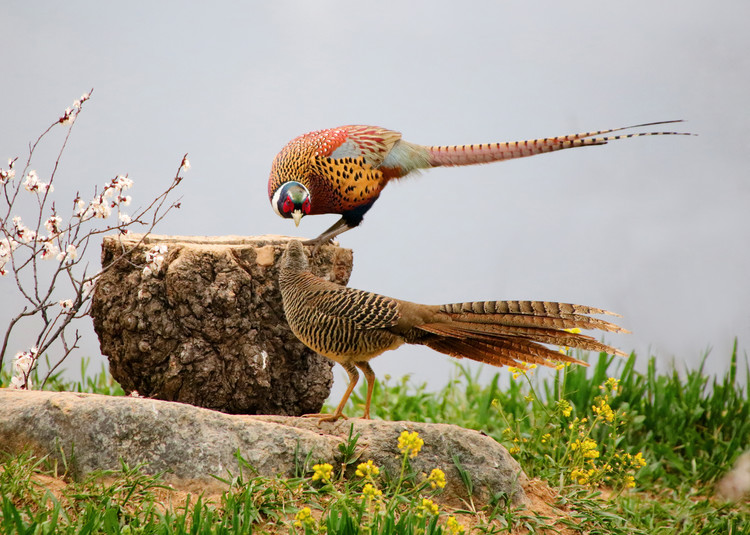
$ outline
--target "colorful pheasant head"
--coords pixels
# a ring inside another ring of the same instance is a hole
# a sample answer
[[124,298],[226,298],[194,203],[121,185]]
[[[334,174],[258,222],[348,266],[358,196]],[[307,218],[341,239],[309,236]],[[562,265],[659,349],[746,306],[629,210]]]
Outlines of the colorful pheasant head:
[[279,188],[275,192],[272,199],[272,205],[277,214],[285,218],[292,218],[297,226],[299,225],[301,218],[311,213],[311,203],[309,190],[301,183],[294,181],[290,181],[285,183]]

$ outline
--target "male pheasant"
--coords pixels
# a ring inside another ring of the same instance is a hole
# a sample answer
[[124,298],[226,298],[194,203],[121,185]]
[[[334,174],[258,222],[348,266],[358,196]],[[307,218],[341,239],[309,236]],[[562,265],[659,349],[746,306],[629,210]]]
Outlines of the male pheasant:
[[367,381],[367,395],[363,418],[369,418],[371,398],[375,377],[368,361],[386,351],[397,348],[404,343],[425,345],[439,352],[458,358],[466,358],[497,366],[508,365],[526,368],[525,363],[553,366],[560,362],[585,363],[542,344],[549,344],[624,355],[621,351],[604,344],[589,336],[564,330],[576,328],[618,332],[628,332],[611,322],[587,316],[591,314],[615,314],[598,308],[564,303],[533,301],[485,301],[431,306],[418,304],[342,286],[312,275],[302,242],[291,239],[282,257],[279,281],[286,318],[293,332],[308,347],[342,365],[351,379],[342,399],[332,415],[314,415],[325,421],[334,421],[344,416],[342,411],[359,378],[357,368],[363,372]]
[[419,170],[434,167],[478,164],[523,157],[570,148],[605,144],[610,141],[634,137],[660,135],[690,135],[678,132],[648,132],[609,136],[603,135],[632,128],[674,123],[679,121],[663,121],[620,128],[547,138],[513,142],[448,146],[424,146],[404,141],[399,132],[373,126],[352,125],[307,133],[289,142],[274,159],[268,183],[268,194],[273,208],[281,217],[293,219],[297,226],[305,215],[340,214],[342,218],[315,239],[305,243],[323,243],[360,224],[365,213],[371,208],[388,182]]

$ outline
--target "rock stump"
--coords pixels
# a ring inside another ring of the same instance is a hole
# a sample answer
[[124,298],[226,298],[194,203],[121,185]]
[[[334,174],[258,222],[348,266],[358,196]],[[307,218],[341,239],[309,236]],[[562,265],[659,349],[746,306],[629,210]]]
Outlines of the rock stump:
[[[318,412],[329,394],[332,383],[332,362],[309,349],[296,339],[285,320],[278,284],[278,262],[289,238],[280,236],[236,237],[186,237],[129,234],[104,237],[101,266],[108,268],[96,283],[91,310],[102,353],[109,358],[111,374],[126,391],[157,399],[182,402],[235,414],[263,414],[296,415]],[[352,269],[352,251],[334,246],[322,246],[311,261],[313,273],[341,284],[346,284]]]

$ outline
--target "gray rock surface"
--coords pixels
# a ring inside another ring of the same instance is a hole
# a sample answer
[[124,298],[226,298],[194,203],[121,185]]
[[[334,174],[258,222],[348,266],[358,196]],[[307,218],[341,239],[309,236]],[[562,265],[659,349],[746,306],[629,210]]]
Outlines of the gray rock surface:
[[182,481],[216,483],[212,476],[227,477],[227,470],[238,474],[237,451],[262,475],[293,477],[296,464],[303,464],[309,452],[311,464],[324,461],[339,467],[342,458],[337,445],[345,441],[352,425],[354,432],[361,434],[356,447],[361,461],[369,459],[395,477],[400,470],[401,456],[396,445],[402,430],[417,431],[425,443],[420,454],[410,462],[416,471],[428,475],[433,468],[441,468],[448,478],[444,496],[465,500],[469,498],[454,462],[454,456],[470,476],[474,487],[473,501],[484,504],[493,496],[503,492],[517,504],[527,501],[522,486],[527,480],[519,465],[499,443],[481,433],[446,424],[352,420],[318,424],[317,419],[276,416],[229,415],[184,404],[140,398],[0,389],[0,450],[13,452],[31,448],[39,454],[59,458],[64,451],[74,475],[81,476],[99,469],[119,469],[121,458],[131,466],[144,462],[146,472],[155,473],[167,470],[166,481],[178,483]]
[[750,451],[746,451],[738,457],[732,469],[720,480],[716,486],[716,494],[719,499],[732,502],[738,502],[747,496],[750,496]]
[[[239,237],[187,237],[150,235],[139,245],[142,234],[104,237],[102,249],[102,266],[111,266],[98,280],[92,302],[92,314],[103,354],[109,356],[111,374],[128,393],[134,390],[146,397],[182,402],[230,413],[297,415],[318,412],[329,394],[332,383],[332,362],[307,348],[293,335],[285,319],[277,282],[278,272],[277,264],[289,238],[278,236]],[[347,283],[352,267],[352,251],[329,245],[319,248],[312,262],[316,274],[342,284]],[[159,262],[148,262],[147,253],[158,244],[165,247]],[[123,257],[124,246],[134,252]]]

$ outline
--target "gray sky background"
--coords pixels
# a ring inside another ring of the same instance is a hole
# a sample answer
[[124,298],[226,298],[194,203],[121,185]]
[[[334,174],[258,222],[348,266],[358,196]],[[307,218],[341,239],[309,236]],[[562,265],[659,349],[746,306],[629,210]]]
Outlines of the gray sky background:
[[[708,370],[724,372],[735,336],[744,357],[750,340],[750,33],[750,2],[742,0],[707,3],[697,1],[563,2],[283,2],[251,3],[155,2],[1,2],[0,158],[25,157],[28,145],[82,93],[95,88],[77,123],[55,184],[59,206],[124,172],[134,180],[134,205],[144,203],[164,189],[187,151],[193,165],[181,187],[183,205],[156,230],[164,234],[205,235],[281,233],[314,237],[337,218],[332,216],[307,217],[298,229],[272,212],[265,191],[272,158],[288,140],[307,131],[354,123],[374,124],[401,131],[407,140],[425,145],[511,141],[671,119],[687,119],[679,128],[700,136],[635,139],[484,166],[432,170],[388,187],[361,227],[341,236],[341,244],[356,251],[352,286],[424,303],[493,299],[559,300],[603,307],[623,314],[621,324],[633,334],[607,336],[606,341],[637,354],[641,368],[652,353],[665,371],[671,363],[694,368],[709,348]],[[402,348],[373,362],[377,376],[407,374],[438,389],[454,371],[451,359],[423,348]],[[0,325],[22,306],[9,279],[0,280]],[[35,167],[43,179],[50,170],[59,135],[42,147]],[[92,327],[86,325],[83,355],[100,355]],[[346,386],[342,369],[335,369],[337,396]]]

